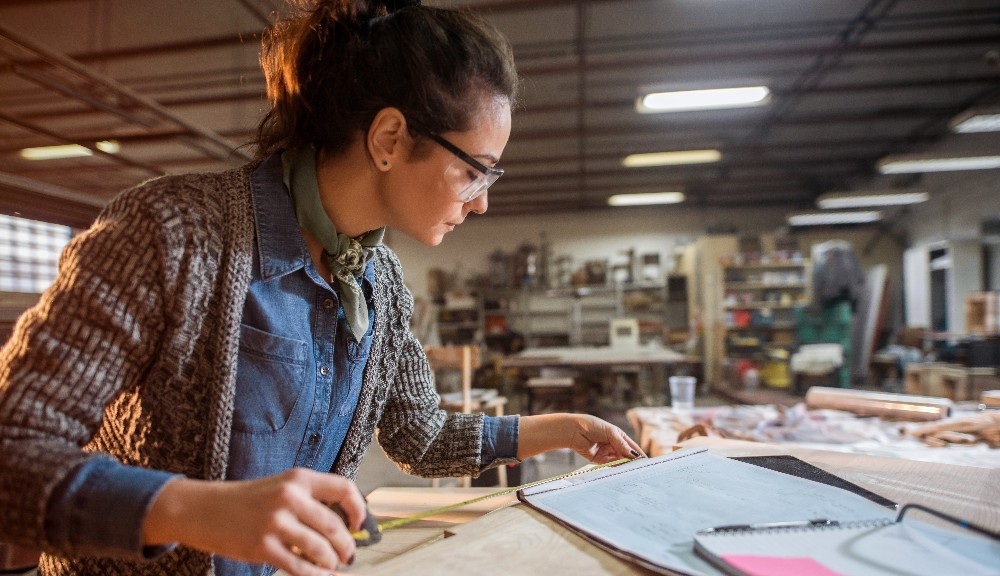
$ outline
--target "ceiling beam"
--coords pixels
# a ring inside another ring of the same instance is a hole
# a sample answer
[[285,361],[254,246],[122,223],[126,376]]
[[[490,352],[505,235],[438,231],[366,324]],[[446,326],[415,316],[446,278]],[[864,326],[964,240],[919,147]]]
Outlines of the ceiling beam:
[[92,195],[85,194],[72,190],[51,184],[8,173],[0,172],[0,187],[9,190],[35,193],[53,200],[74,202],[100,209],[104,207],[105,201]]
[[[680,53],[637,54],[631,50],[626,63],[633,70],[640,67],[687,63],[752,60],[782,58],[798,58],[836,53],[837,48],[821,38],[816,44],[748,49],[745,45],[716,47],[713,51],[692,51]],[[230,47],[236,45],[246,45],[252,39],[255,51],[259,49],[260,30],[211,37],[102,51],[74,53],[69,57],[83,64],[106,63],[114,60],[148,58],[153,56]],[[966,33],[917,39],[870,41],[850,49],[850,54],[891,52],[912,53],[916,50],[997,44],[1000,35],[993,33],[970,34]],[[577,62],[546,64],[521,64],[518,71],[524,75],[576,72]],[[587,52],[590,58],[587,65],[591,69],[612,69],[622,66],[622,58],[603,58],[600,52],[590,47]],[[0,72],[9,72],[14,64],[31,66],[36,65],[29,61],[18,61],[0,67]],[[568,54],[573,52],[573,45],[567,41],[565,48]],[[530,4],[542,4],[531,0]]]
[[[631,54],[628,60],[629,69],[647,66],[659,66],[692,63],[716,63],[723,60],[729,63],[738,61],[789,58],[797,59],[836,54],[840,49],[823,41],[822,45],[751,48],[736,46],[732,48],[679,53]],[[1000,33],[970,34],[914,40],[870,41],[858,46],[853,46],[846,50],[848,54],[873,54],[889,52],[912,53],[921,49],[952,48],[963,46],[991,46],[1000,41]],[[571,62],[556,62],[543,64],[528,64],[519,66],[519,72],[524,75],[571,73],[576,70],[576,64]],[[588,70],[615,69],[622,65],[621,59],[601,59],[598,54],[591,53],[591,58],[588,62]]]
[[11,174],[0,172],[0,213],[12,216],[82,228],[88,227],[106,203],[99,198],[47,183]]
[[131,159],[127,155],[111,154],[97,147],[96,141],[83,141],[63,136],[40,126],[22,121],[0,111],[0,120],[23,130],[43,136],[50,140],[64,144],[75,144],[88,149],[94,154],[116,163],[141,169],[154,176],[164,174],[159,169],[152,165],[139,162]]
[[[178,116],[158,102],[139,93],[109,77],[86,66],[59,52],[32,41],[0,25],[0,38],[33,54],[55,67],[72,73],[124,101],[151,112],[157,116],[186,130],[193,136],[213,144],[221,149],[222,158],[229,156],[250,160],[249,156],[214,132]],[[107,93],[97,96],[107,98]]]

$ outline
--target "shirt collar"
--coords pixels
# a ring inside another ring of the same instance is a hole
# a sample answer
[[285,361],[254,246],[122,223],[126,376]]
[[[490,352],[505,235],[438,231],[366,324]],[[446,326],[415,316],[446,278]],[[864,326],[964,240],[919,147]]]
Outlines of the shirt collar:
[[[251,174],[250,181],[256,221],[258,253],[261,279],[265,281],[285,275],[305,267],[307,262],[311,263],[311,256],[295,215],[292,199],[282,180],[282,166],[279,152],[268,157]],[[374,275],[373,262],[369,261],[362,278],[362,289],[369,298]]]

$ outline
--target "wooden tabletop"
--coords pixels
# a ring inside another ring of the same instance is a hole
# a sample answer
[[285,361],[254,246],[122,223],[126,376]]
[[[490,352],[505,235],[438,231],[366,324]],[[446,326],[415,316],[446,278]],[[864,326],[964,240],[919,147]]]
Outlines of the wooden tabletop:
[[[647,574],[651,572],[610,555],[580,536],[530,508],[513,502],[513,494],[480,503],[470,508],[387,531],[381,544],[359,551],[356,563],[337,574],[414,574],[418,575],[463,574],[541,574],[552,576]],[[790,454],[899,503],[916,502],[960,516],[993,530],[1000,530],[1000,471],[960,466],[812,450],[788,449],[765,444],[696,437],[684,446],[706,445],[712,450],[724,456],[750,456],[770,454]],[[488,493],[489,489],[380,488],[369,496],[370,510],[381,518],[399,517]]]
[[530,349],[515,355],[507,357],[502,361],[505,368],[534,368],[559,366],[574,367],[629,365],[670,365],[690,361],[689,357],[667,348],[641,347],[571,347]]

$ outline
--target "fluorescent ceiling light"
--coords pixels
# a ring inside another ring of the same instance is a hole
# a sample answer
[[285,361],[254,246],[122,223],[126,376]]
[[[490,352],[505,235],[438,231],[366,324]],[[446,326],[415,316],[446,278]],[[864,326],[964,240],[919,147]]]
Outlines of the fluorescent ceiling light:
[[[94,153],[91,149],[81,145],[73,144],[59,145],[27,148],[20,150],[20,156],[28,160],[47,160],[73,158],[90,156]],[[117,141],[102,141],[95,143],[95,147],[100,150],[107,153],[112,154],[119,152],[120,147]]]
[[705,150],[695,150],[649,153],[633,154],[624,158],[622,164],[627,167],[642,167],[707,163],[717,162],[721,160],[721,154],[718,150],[707,149]]
[[643,205],[666,204],[676,204],[684,201],[685,195],[681,192],[673,192],[641,193],[612,195],[608,199],[608,204],[612,206],[632,206]]
[[27,148],[20,150],[21,157],[30,160],[48,160],[90,156],[94,153],[89,149],[83,146],[74,144],[70,145],[62,145]]
[[991,107],[980,109],[971,109],[955,117],[950,123],[951,131],[958,133],[969,133],[992,132],[1000,131],[1000,107]]
[[1000,155],[962,157],[904,156],[899,156],[889,156],[881,160],[878,164],[879,171],[883,174],[894,174],[989,169],[1000,168]]
[[849,212],[817,212],[792,214],[788,216],[787,220],[790,225],[795,226],[824,225],[855,224],[871,223],[880,220],[881,216],[880,211],[851,211]]
[[642,113],[658,113],[663,112],[734,108],[764,105],[770,100],[770,90],[764,86],[747,87],[698,90],[651,93],[641,97],[637,102],[636,109]]
[[95,143],[95,147],[101,151],[110,154],[117,154],[120,150],[120,146],[118,142],[113,140],[111,141],[101,141]]
[[841,192],[822,194],[817,200],[817,206],[822,209],[837,209],[880,206],[894,206],[920,203],[929,200],[929,194],[924,191],[901,191],[890,190],[878,191],[867,191]]

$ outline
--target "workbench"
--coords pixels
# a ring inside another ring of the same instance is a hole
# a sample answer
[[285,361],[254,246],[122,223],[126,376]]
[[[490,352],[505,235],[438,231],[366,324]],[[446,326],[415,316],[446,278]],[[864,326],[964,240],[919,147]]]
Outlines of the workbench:
[[[540,574],[556,576],[651,574],[646,570],[609,554],[563,526],[507,496],[479,503],[474,507],[387,531],[381,544],[359,550],[354,566],[344,568],[337,574],[370,575],[514,574]],[[858,455],[704,437],[688,440],[683,446],[704,446],[723,456],[792,455],[901,504],[915,502],[941,510],[994,530],[1000,530],[1000,470]],[[379,488],[369,495],[370,510],[382,520],[403,516],[481,495],[490,489]]]

